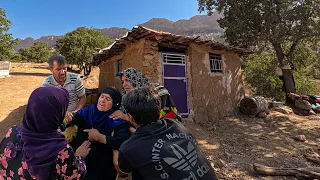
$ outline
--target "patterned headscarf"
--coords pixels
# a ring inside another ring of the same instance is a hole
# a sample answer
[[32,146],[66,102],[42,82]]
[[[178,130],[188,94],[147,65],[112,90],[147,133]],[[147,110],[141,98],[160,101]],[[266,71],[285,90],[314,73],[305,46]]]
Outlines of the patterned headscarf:
[[[124,75],[127,79],[132,84],[133,88],[138,88],[148,86],[150,86],[150,84],[148,80],[144,75],[143,72],[138,69],[134,68],[129,68],[119,73],[119,77],[121,78]],[[123,89],[123,94],[127,94],[126,93]]]
[[[148,86],[153,88],[161,98],[161,105],[160,118],[175,118],[181,121],[181,118],[176,108],[175,104],[168,91],[164,86],[157,84],[153,84],[149,83],[148,79],[144,76],[143,72],[138,69],[134,68],[128,68],[118,74],[120,78],[124,75],[127,79],[132,84],[133,88],[138,88]],[[126,111],[122,105],[121,109],[124,113]],[[122,92],[124,96],[127,92],[123,89]]]

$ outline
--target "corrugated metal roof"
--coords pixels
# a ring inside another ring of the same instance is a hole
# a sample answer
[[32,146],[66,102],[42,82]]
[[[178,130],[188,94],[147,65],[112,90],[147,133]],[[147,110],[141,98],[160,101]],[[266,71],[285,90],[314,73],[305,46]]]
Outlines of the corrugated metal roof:
[[135,26],[132,30],[128,32],[122,38],[114,40],[116,41],[108,47],[100,50],[97,54],[94,55],[93,62],[94,65],[97,65],[106,60],[114,56],[122,53],[126,47],[128,45],[135,42],[141,38],[145,38],[151,40],[155,40],[159,43],[168,43],[188,47],[192,43],[194,43],[211,47],[216,50],[225,50],[235,52],[242,55],[252,53],[252,51],[240,48],[230,46],[210,40],[200,40],[200,36],[194,37],[185,36],[172,34],[167,32],[158,31],[141,26]]

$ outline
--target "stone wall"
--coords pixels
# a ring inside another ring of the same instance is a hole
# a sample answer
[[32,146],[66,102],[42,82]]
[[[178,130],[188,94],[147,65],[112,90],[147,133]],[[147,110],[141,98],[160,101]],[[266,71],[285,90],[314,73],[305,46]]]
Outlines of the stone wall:
[[161,55],[159,52],[158,44],[156,41],[146,40],[144,46],[143,56],[142,63],[143,66],[141,70],[144,72],[149,81],[153,83],[157,83],[162,84],[162,60]]

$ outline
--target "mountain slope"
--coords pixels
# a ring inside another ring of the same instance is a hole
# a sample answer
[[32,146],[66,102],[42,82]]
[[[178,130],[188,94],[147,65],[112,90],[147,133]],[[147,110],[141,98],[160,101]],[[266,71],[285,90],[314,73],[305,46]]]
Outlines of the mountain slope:
[[[219,27],[217,20],[223,16],[217,13],[213,13],[211,16],[203,15],[198,15],[194,16],[187,20],[179,20],[175,22],[169,20],[164,18],[154,18],[140,25],[153,29],[161,31],[169,32],[175,34],[190,36],[196,36],[200,35],[206,39],[221,39],[219,38],[222,34],[224,30]],[[35,38],[29,37],[20,41],[18,45],[13,49],[18,50],[22,48],[32,46],[35,42],[40,41],[47,42],[50,46],[54,47],[57,41],[61,36],[44,36],[36,40]],[[120,38],[120,37],[124,36],[129,29],[125,28],[115,27],[107,28],[100,29],[103,35],[112,39]]]

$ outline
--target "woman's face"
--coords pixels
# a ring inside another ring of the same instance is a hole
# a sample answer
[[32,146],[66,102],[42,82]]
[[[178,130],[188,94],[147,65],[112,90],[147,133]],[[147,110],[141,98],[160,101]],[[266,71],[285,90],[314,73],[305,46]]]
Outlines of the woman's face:
[[98,101],[97,107],[99,111],[107,111],[111,109],[113,105],[113,101],[110,95],[108,94],[102,93],[99,98]]
[[133,87],[131,83],[126,77],[126,76],[123,75],[121,78],[121,80],[123,87],[126,92],[127,93],[133,90]]

